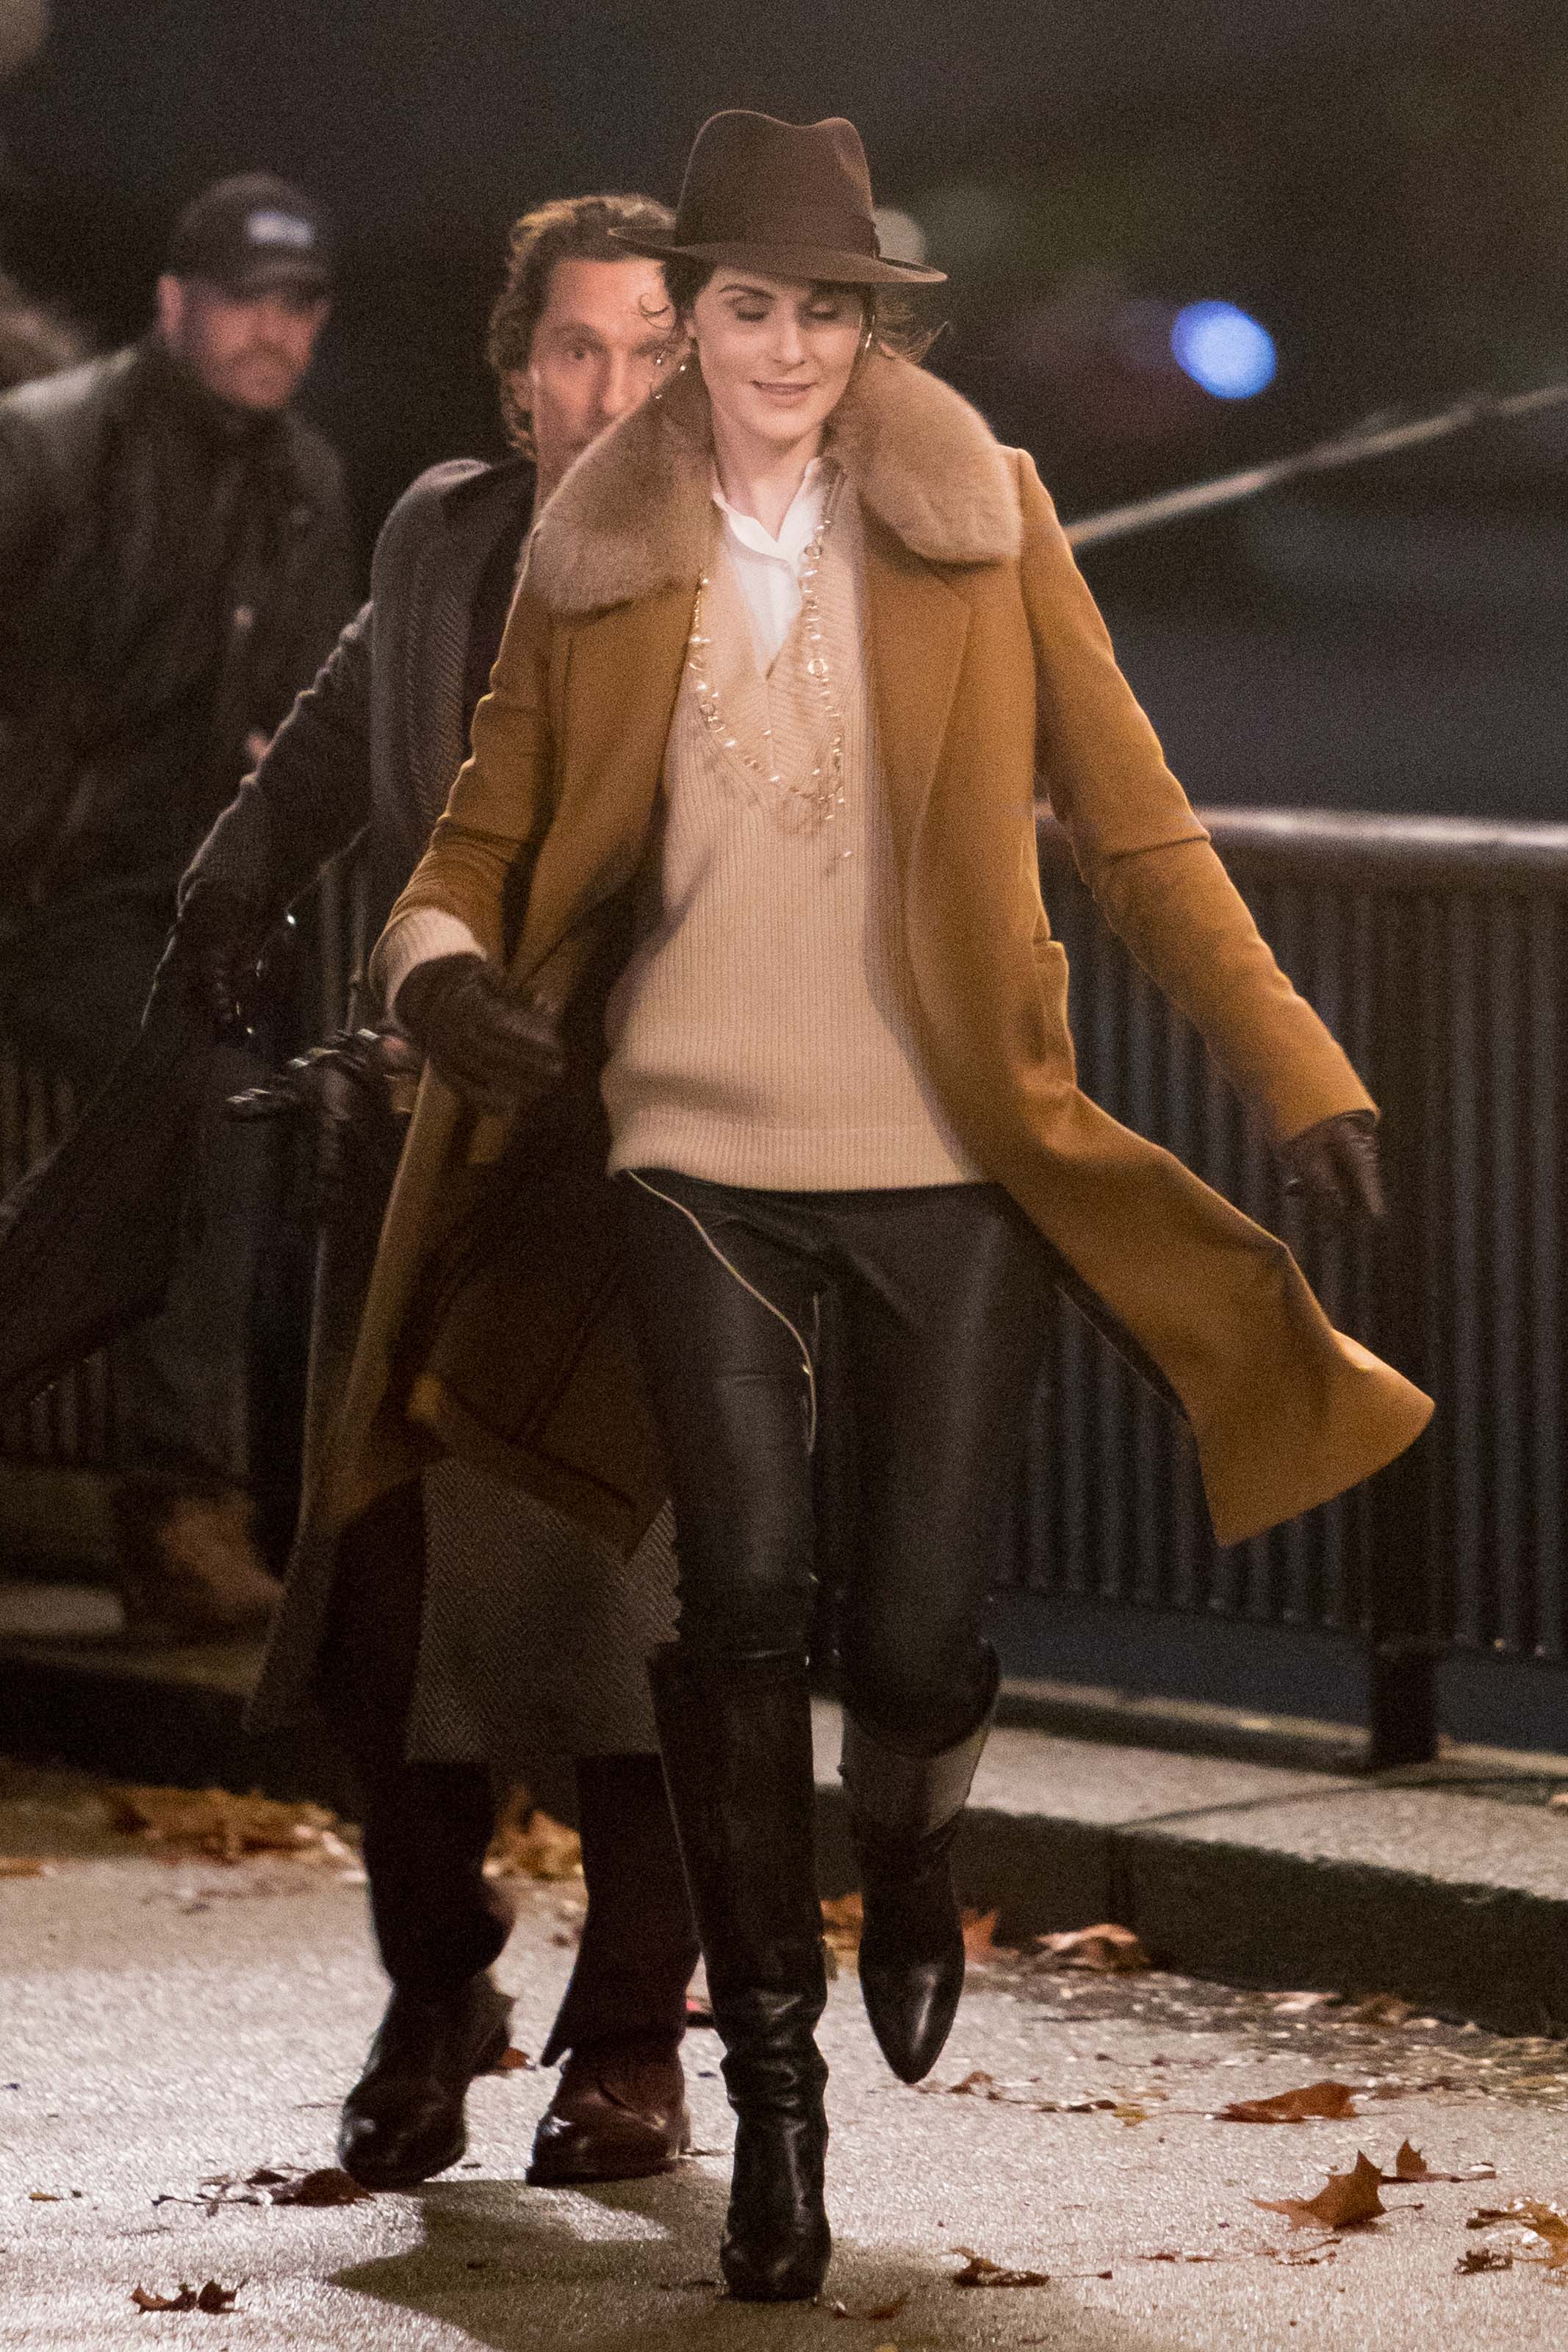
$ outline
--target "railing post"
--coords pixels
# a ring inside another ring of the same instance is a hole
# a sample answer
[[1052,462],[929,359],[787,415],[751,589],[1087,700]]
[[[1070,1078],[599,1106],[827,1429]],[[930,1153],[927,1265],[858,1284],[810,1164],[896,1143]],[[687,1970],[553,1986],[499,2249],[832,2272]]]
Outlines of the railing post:
[[[1382,902],[1374,952],[1378,970],[1364,976],[1377,1008],[1374,1085],[1384,1108],[1380,1130],[1389,1216],[1369,1240],[1376,1346],[1406,1375],[1429,1386],[1433,1369],[1426,1362],[1422,1234],[1432,1171],[1423,1165],[1423,1090],[1432,1078],[1411,1046],[1425,990],[1434,978],[1423,969],[1417,905],[1411,893],[1393,890]],[[1431,1430],[1372,1481],[1365,1497],[1367,1544],[1365,1627],[1368,1654],[1366,1769],[1378,1771],[1428,1762],[1437,1754],[1439,1734],[1437,1675],[1439,1654],[1434,1607],[1430,1480],[1436,1458]]]

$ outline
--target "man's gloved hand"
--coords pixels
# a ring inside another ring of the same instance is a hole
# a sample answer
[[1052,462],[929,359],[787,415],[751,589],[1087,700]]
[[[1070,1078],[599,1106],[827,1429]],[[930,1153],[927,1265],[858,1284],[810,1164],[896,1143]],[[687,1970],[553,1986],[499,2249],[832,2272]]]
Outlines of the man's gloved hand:
[[272,911],[218,883],[194,883],[179,908],[172,942],[193,998],[209,1013],[215,1029],[221,1033],[241,1016],[243,996],[256,971],[263,947],[277,920]]
[[1306,1196],[1311,1202],[1365,1221],[1380,1221],[1387,1215],[1375,1112],[1356,1109],[1321,1120],[1279,1147],[1279,1156],[1287,1174],[1286,1192]]
[[536,997],[512,984],[476,951],[440,956],[415,966],[398,989],[394,1009],[397,1020],[443,1078],[472,1109],[505,1116],[548,1091],[564,1074],[564,1058],[555,1015]]

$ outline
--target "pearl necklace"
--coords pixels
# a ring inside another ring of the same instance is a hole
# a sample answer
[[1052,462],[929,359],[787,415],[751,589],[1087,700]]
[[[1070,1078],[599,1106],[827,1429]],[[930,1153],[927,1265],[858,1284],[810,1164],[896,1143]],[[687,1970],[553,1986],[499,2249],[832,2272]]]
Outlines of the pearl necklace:
[[789,830],[815,830],[833,821],[843,807],[843,712],[836,697],[825,655],[818,582],[825,538],[833,516],[843,478],[840,474],[833,482],[821,520],[801,554],[799,577],[801,600],[800,622],[806,646],[805,671],[828,729],[828,746],[804,782],[791,783],[778,771],[772,749],[773,729],[766,725],[762,735],[768,747],[766,761],[749,753],[728,727],[703,658],[713,639],[704,632],[705,597],[712,583],[709,572],[700,573],[687,644],[687,661],[699,711],[712,740],[725,751],[737,757],[775,796],[776,812]]

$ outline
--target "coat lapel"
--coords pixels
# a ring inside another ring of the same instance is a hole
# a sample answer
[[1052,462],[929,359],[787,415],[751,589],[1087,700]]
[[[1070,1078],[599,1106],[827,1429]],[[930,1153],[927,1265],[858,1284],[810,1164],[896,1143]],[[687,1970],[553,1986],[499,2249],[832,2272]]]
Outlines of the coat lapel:
[[569,753],[560,777],[559,806],[534,869],[517,970],[532,973],[570,938],[580,938],[592,917],[634,877],[647,843],[689,635],[695,584],[664,589],[634,605],[623,605],[575,622],[559,651],[551,726]]
[[865,583],[867,635],[885,786],[902,859],[905,861],[941,758],[962,667],[970,619],[969,602],[932,567],[912,554],[869,514],[865,520]]

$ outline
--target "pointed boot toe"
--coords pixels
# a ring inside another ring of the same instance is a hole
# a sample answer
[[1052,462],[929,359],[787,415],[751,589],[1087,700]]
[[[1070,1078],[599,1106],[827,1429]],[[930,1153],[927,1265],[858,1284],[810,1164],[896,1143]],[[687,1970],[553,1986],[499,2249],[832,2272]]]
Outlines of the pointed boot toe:
[[955,2019],[965,1979],[965,1951],[956,1916],[951,1948],[932,1958],[914,1958],[896,1951],[882,1954],[862,1943],[860,1978],[864,2006],[878,2043],[893,2072],[905,2084],[917,2084],[928,2074],[944,2048]]

